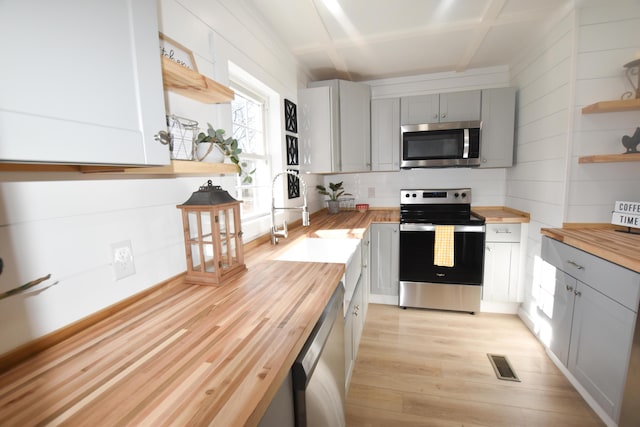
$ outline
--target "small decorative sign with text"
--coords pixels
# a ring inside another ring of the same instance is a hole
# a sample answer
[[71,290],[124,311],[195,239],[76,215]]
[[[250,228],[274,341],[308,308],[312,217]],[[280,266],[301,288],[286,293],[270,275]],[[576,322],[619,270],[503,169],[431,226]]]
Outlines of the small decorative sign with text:
[[616,201],[611,221],[612,224],[627,227],[640,228],[640,202]]

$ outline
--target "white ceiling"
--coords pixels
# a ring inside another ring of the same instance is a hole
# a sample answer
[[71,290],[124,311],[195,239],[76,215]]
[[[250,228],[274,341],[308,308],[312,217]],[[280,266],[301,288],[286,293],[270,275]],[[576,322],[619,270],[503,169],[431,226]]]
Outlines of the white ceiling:
[[467,69],[509,64],[520,50],[527,47],[547,30],[551,24],[573,4],[574,0],[245,0],[282,40],[313,80],[339,78],[356,81],[448,71],[462,71]]

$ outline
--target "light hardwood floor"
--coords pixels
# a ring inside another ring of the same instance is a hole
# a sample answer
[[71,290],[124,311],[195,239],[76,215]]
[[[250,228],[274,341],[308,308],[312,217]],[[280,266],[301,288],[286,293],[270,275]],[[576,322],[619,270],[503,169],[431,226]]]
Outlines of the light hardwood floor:
[[[409,309],[405,310],[392,306],[370,304],[368,313],[347,399],[347,426],[352,427],[377,426],[522,426],[535,427],[568,426],[583,427],[604,425],[550,360],[539,342],[516,316],[481,313],[476,315],[430,310]],[[521,382],[498,380],[486,353],[506,355]]]

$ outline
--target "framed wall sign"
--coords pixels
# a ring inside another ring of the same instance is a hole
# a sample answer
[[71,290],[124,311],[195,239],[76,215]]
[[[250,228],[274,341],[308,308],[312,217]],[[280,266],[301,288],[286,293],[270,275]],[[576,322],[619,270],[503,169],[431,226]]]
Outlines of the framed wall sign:
[[298,144],[298,137],[291,135],[286,135],[286,142],[287,164],[289,166],[294,166],[299,165]]
[[[291,199],[300,197],[300,182],[297,176],[287,175],[288,199]],[[290,172],[294,172],[296,175],[300,174],[298,170],[290,169],[286,169]]]
[[160,32],[159,34],[160,52],[161,56],[164,56],[173,61],[192,70],[198,72],[194,56],[192,51],[184,46],[168,37]]
[[297,109],[296,104],[285,98],[284,102],[285,124],[286,131],[292,132],[293,133],[297,133]]

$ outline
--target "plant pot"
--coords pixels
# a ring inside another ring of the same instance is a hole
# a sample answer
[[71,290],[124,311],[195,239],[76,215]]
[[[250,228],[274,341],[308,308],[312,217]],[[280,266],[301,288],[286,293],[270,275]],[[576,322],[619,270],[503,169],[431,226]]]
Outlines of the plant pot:
[[340,202],[337,200],[328,200],[327,203],[328,209],[328,213],[331,214],[336,214],[340,212]]
[[225,158],[224,152],[220,148],[217,144],[212,143],[208,142],[202,142],[196,145],[196,160],[201,161],[212,163],[223,163]]

